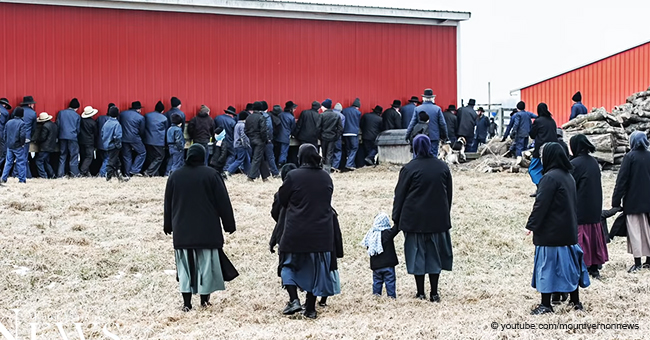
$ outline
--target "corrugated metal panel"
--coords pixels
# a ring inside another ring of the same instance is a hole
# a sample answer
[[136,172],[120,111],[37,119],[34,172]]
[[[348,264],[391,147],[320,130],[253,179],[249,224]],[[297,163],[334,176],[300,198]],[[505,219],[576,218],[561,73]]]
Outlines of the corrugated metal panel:
[[625,103],[626,98],[633,93],[646,90],[650,84],[650,43],[646,43],[599,61],[574,70],[536,84],[521,90],[521,99],[527,103],[529,110],[533,111],[538,103],[545,102],[553,114],[558,125],[565,123],[569,119],[572,102],[571,98],[575,92],[581,91],[583,98],[583,103],[589,110],[593,107],[605,107],[609,112],[617,105]]
[[53,114],[66,107],[71,97],[78,97],[82,105],[91,105],[105,112],[108,102],[114,102],[123,110],[136,100],[142,101],[146,111],[151,111],[159,99],[169,107],[170,96],[178,96],[183,102],[183,109],[191,118],[202,103],[211,107],[213,116],[232,104],[240,111],[246,103],[265,99],[271,105],[293,100],[299,105],[298,110],[308,109],[313,100],[321,101],[328,97],[348,107],[356,96],[361,98],[363,112],[370,111],[374,105],[389,106],[393,99],[407,100],[413,95],[420,95],[425,87],[432,87],[440,105],[456,104],[456,27],[320,21],[199,14],[13,4],[0,4],[0,11],[7,20],[0,21],[0,43],[5,52],[0,62],[3,73],[0,94],[15,104],[25,95],[33,95],[38,103],[37,111],[47,111]]

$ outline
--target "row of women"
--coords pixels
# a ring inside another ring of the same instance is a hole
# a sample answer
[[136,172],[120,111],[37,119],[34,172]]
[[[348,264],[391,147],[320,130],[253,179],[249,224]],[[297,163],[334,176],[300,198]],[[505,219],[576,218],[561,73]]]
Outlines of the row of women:
[[[534,206],[526,226],[533,234],[535,254],[532,284],[541,294],[541,304],[531,311],[534,315],[552,312],[552,300],[559,304],[564,295],[570,295],[570,305],[577,310],[583,309],[579,299],[579,287],[589,287],[589,268],[595,276],[598,266],[607,260],[605,235],[600,224],[602,193],[598,163],[588,154],[595,149],[584,136],[576,136],[570,142],[574,157],[572,162],[562,146],[554,142],[546,143],[540,150],[543,172]],[[342,256],[342,241],[335,211],[330,207],[334,185],[328,173],[322,170],[321,158],[314,145],[307,144],[300,146],[298,170],[283,169],[283,183],[277,192],[273,215],[283,226],[273,232],[279,247],[278,273],[289,296],[289,301],[283,312],[287,315],[302,311],[307,318],[316,318],[316,296],[327,297],[341,292],[336,259]],[[236,230],[233,211],[224,182],[215,170],[203,165],[205,150],[201,145],[193,145],[188,152],[185,167],[169,176],[165,194],[164,232],[173,235],[178,278],[186,312],[192,308],[191,294],[201,294],[201,305],[208,306],[210,293],[225,289],[224,281],[232,278],[232,266],[223,252],[223,238],[221,227],[230,234]],[[397,184],[392,217],[397,228],[405,233],[404,248],[407,272],[415,277],[418,297],[424,296],[424,276],[429,274],[432,301],[439,301],[438,280],[442,270],[451,270],[453,259],[450,235],[451,222],[450,213],[453,192],[451,174],[447,165],[431,155],[429,138],[421,134],[413,142],[415,158],[402,168]],[[650,155],[647,137],[641,132],[631,136],[631,151],[625,158],[613,197],[613,207],[620,207],[622,199],[628,223],[628,249],[638,258],[650,255],[647,211],[638,207],[650,204]],[[307,292],[305,307],[300,304],[298,289]]]

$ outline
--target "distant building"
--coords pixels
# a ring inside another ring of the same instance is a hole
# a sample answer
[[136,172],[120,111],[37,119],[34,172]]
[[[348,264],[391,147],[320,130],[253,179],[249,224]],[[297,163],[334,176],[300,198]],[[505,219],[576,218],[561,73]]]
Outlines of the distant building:
[[533,111],[539,102],[546,102],[558,125],[568,121],[572,104],[571,98],[575,92],[581,91],[584,105],[590,110],[594,107],[603,107],[610,112],[615,106],[625,103],[627,97],[634,93],[647,90],[650,85],[650,41],[615,54],[516,90],[521,90],[521,99],[526,102],[528,110]]
[[35,96],[38,111],[55,112],[65,107],[72,97],[76,97],[84,104],[104,109],[110,101],[125,110],[133,100],[141,101],[145,111],[153,111],[156,101],[163,100],[168,109],[170,96],[179,96],[189,120],[203,103],[219,113],[230,104],[240,110],[253,100],[265,100],[272,105],[292,100],[299,105],[298,111],[311,107],[312,101],[329,98],[348,107],[357,96],[361,99],[363,113],[376,105],[388,106],[395,98],[407,102],[411,95],[421,95],[424,88],[433,88],[439,105],[457,104],[459,22],[470,18],[471,13],[245,0],[132,0],[126,1],[104,0],[11,0],[0,3],[2,18],[0,34],[4,50],[1,66],[0,96],[8,98],[14,106],[26,95]]

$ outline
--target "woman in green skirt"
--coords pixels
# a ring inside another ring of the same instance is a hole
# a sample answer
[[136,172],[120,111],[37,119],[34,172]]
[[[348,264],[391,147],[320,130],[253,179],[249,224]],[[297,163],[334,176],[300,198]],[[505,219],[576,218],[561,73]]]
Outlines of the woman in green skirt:
[[450,210],[452,203],[452,179],[450,170],[446,164],[432,155],[430,138],[425,135],[417,135],[413,141],[413,147],[415,158],[401,169],[395,192],[392,217],[396,226],[404,232],[405,238],[404,250],[407,272],[415,277],[417,291],[416,298],[421,299],[426,299],[424,288],[425,275],[428,274],[431,287],[429,298],[430,302],[439,302],[438,281],[442,270],[451,271],[453,262],[452,247],[449,231],[451,227]]
[[202,145],[196,144],[189,148],[184,166],[170,175],[166,186],[164,208],[164,233],[173,235],[177,275],[184,302],[183,311],[192,310],[191,298],[193,293],[201,296],[201,306],[210,306],[210,294],[216,291],[225,289],[224,276],[220,259],[225,260],[224,264],[229,264],[222,251],[224,240],[221,228],[232,234],[236,229],[233,211],[227,190],[219,173],[204,164],[206,149]]

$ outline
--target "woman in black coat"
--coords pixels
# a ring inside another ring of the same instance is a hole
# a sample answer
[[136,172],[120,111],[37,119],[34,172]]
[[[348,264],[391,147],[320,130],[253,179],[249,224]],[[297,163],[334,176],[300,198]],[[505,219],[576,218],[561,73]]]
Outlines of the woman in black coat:
[[[535,146],[532,159],[529,168],[529,174],[534,184],[538,186],[543,174],[543,167],[541,161],[540,149],[545,143],[558,141],[557,134],[557,126],[545,103],[539,103],[537,107],[538,118],[533,123],[529,134],[530,138],[534,139]],[[534,193],[531,197],[535,197]]]
[[[634,264],[627,272],[636,272],[643,268],[650,268],[650,227],[648,215],[650,214],[650,152],[647,148],[650,144],[645,133],[640,131],[634,131],[630,137],[630,152],[626,154],[617,177],[616,185],[613,193],[612,204],[613,208],[620,208],[622,200],[623,211],[626,217],[627,231],[628,252],[634,256]],[[641,256],[646,256],[646,262],[642,266],[641,261]]]
[[229,264],[222,251],[224,240],[221,228],[232,234],[236,229],[233,211],[228,193],[221,177],[217,171],[204,165],[206,150],[201,144],[194,144],[188,149],[185,165],[170,175],[166,186],[164,208],[164,233],[173,235],[177,272],[177,276],[184,302],[183,311],[192,310],[191,299],[192,294],[201,294],[201,306],[209,306],[210,293],[225,289],[224,278],[225,263]]
[[579,300],[578,287],[586,288],[590,285],[589,278],[583,259],[583,252],[578,243],[578,225],[576,211],[577,199],[575,182],[570,173],[572,166],[563,148],[557,143],[552,142],[544,145],[542,155],[544,175],[540,182],[535,202],[527,223],[526,228],[533,233],[533,242],[535,246],[535,255],[533,276],[531,285],[541,293],[541,304],[530,312],[534,315],[552,313],[551,299],[552,293],[570,293],[571,298],[570,303],[575,310],[583,310],[582,305]]
[[602,194],[601,173],[599,163],[589,154],[595,151],[594,147],[585,135],[580,134],[571,138],[570,145],[573,156],[571,163],[573,167],[572,175],[576,183],[577,197],[577,207],[578,241],[584,253],[584,260],[590,274],[595,278],[600,278],[599,267],[608,261],[607,243],[601,222],[602,204]]
[[337,241],[333,210],[331,206],[333,184],[330,175],[322,169],[321,158],[314,145],[306,143],[300,146],[298,156],[301,167],[288,173],[278,192],[280,206],[286,209],[284,231],[279,241],[280,273],[283,285],[287,289],[290,300],[282,313],[286,315],[294,314],[302,309],[297,293],[298,288],[307,292],[304,316],[314,319],[317,315],[315,308],[317,296],[327,297],[340,293],[336,260]]
[[416,299],[427,299],[424,290],[424,276],[428,273],[431,287],[429,298],[431,302],[439,302],[438,283],[441,270],[451,271],[453,262],[452,247],[449,231],[451,227],[450,209],[452,204],[452,178],[450,170],[445,163],[433,156],[430,149],[431,145],[430,139],[425,135],[417,135],[413,142],[413,147],[415,158],[401,169],[395,192],[392,217],[395,224],[405,235],[404,249],[406,266],[408,273],[415,276],[417,290]]

